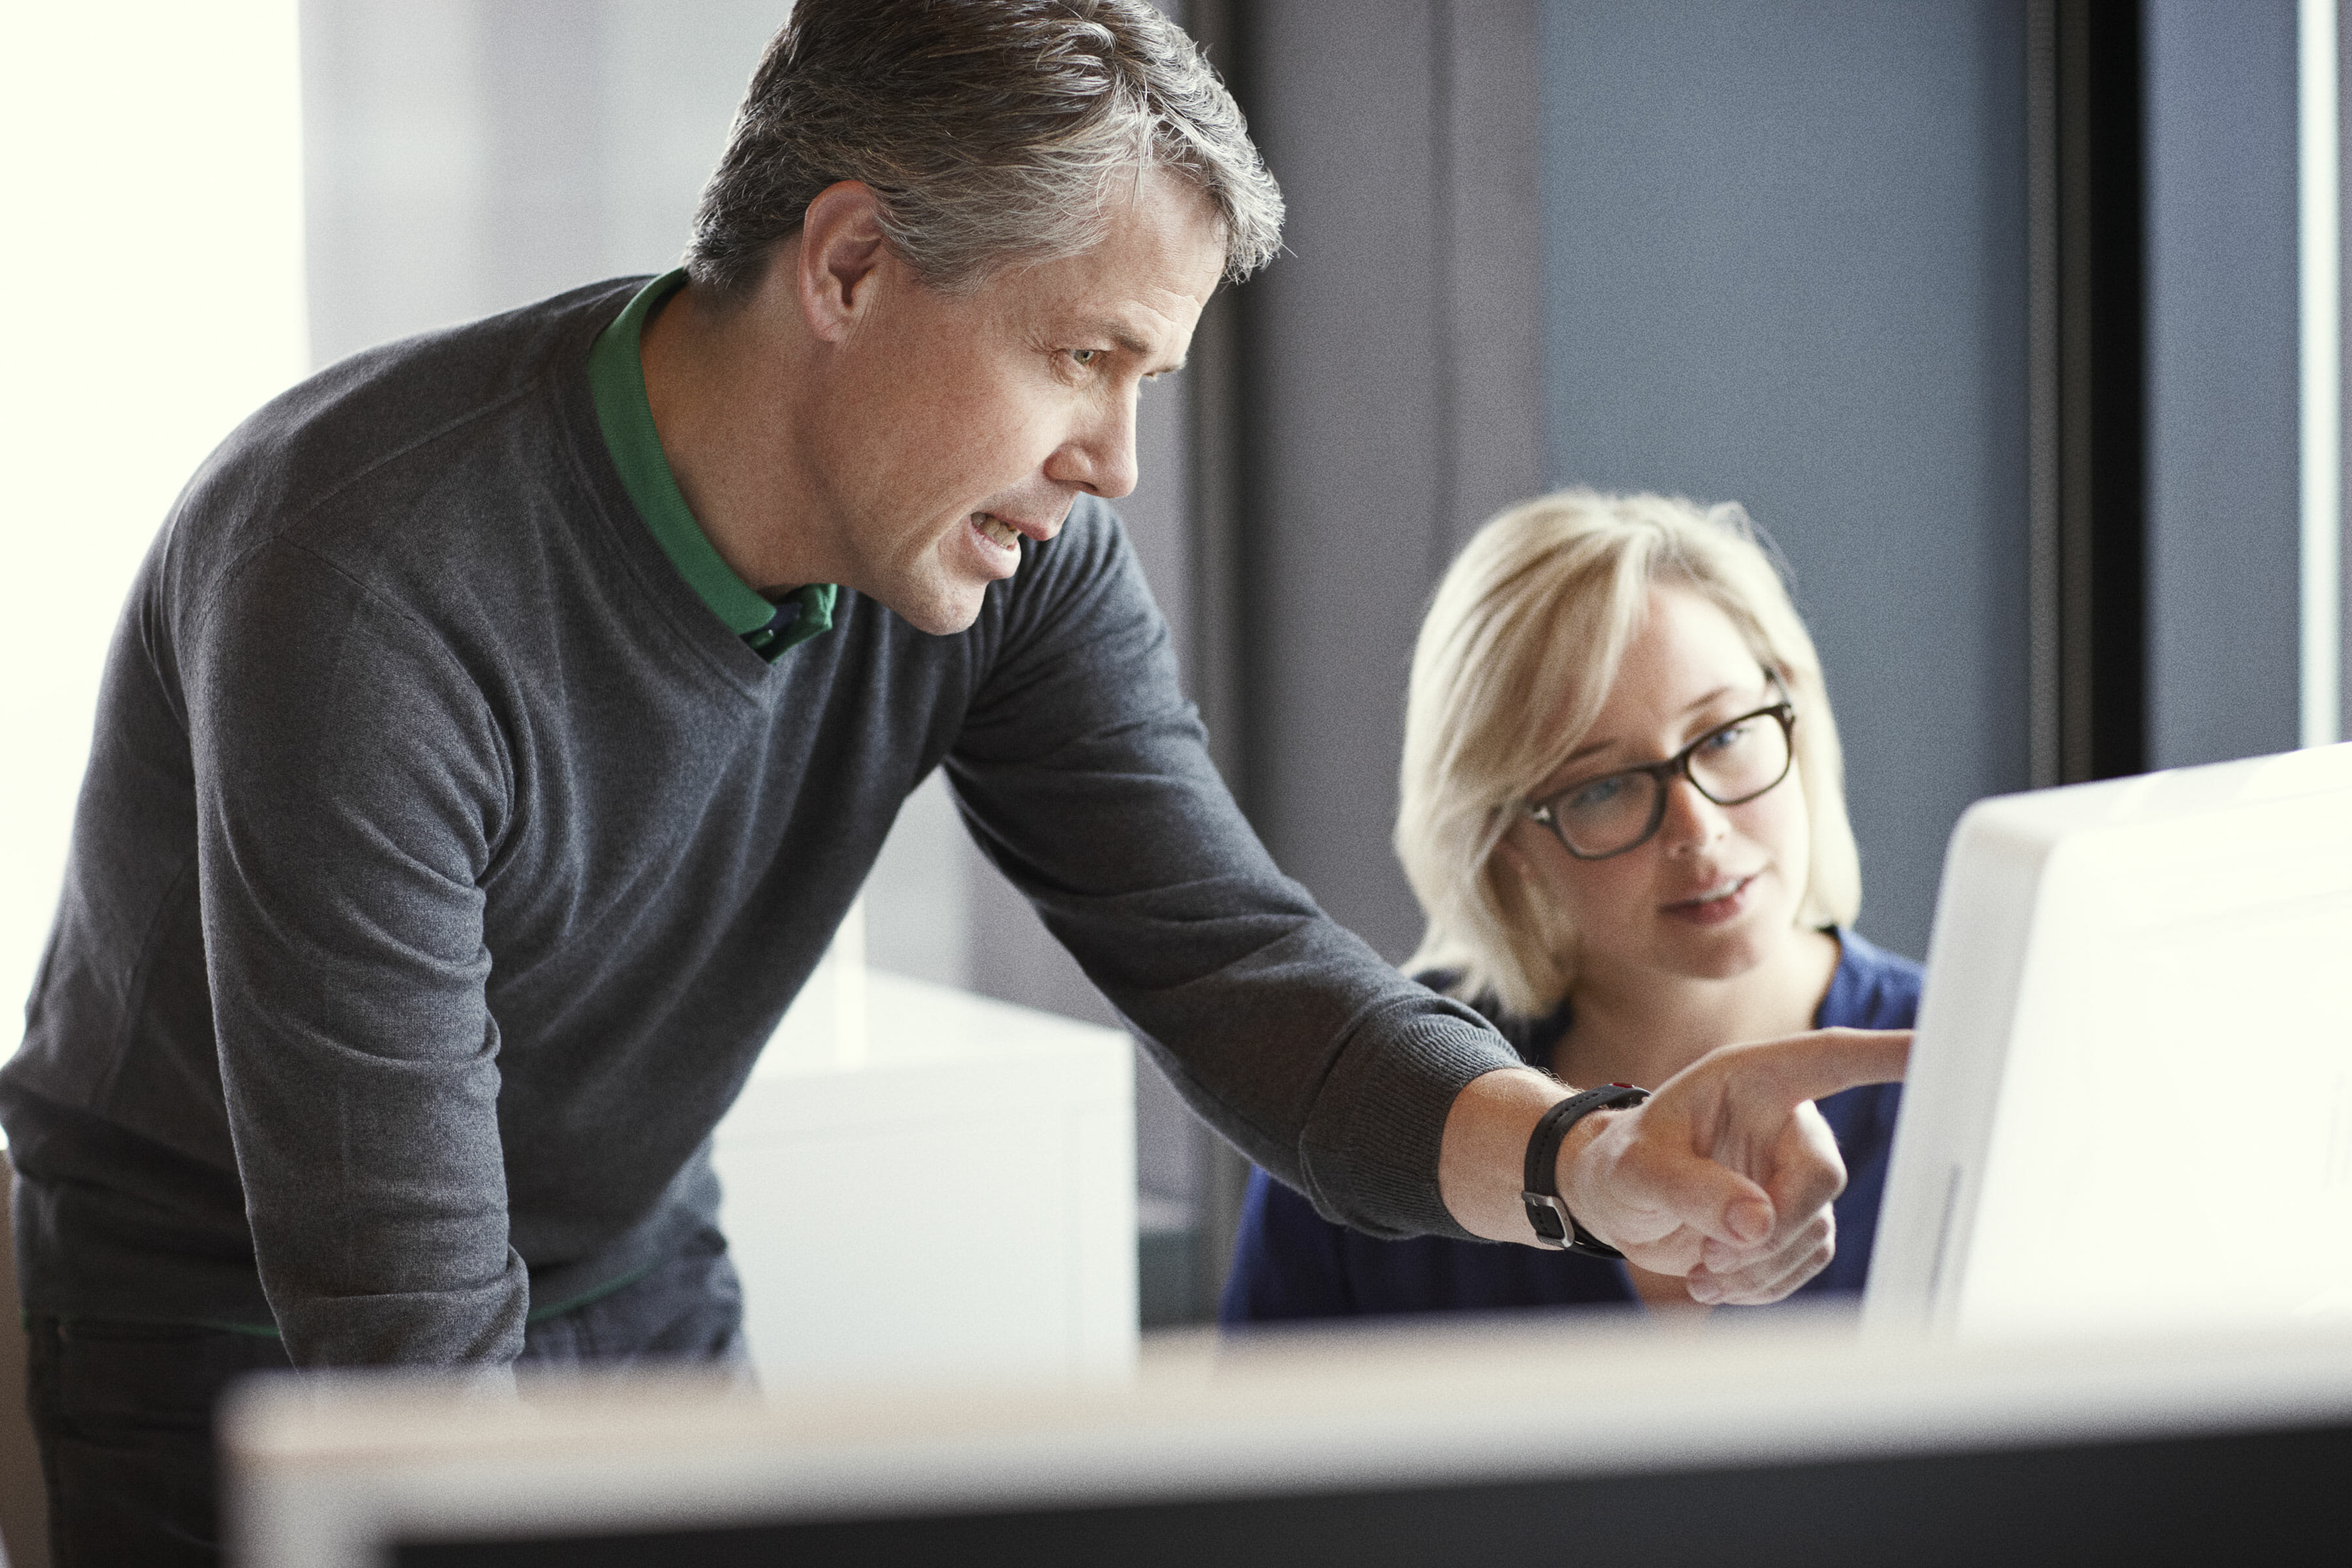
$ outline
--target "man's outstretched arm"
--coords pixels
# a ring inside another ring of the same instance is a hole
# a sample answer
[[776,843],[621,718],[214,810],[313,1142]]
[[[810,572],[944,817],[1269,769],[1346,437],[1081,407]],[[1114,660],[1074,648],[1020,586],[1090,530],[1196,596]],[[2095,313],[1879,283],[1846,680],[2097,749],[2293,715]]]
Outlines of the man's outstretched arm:
[[[980,678],[948,768],[975,836],[1155,1054],[1181,1094],[1250,1159],[1311,1199],[1323,1216],[1379,1237],[1467,1234],[1531,1242],[1519,1202],[1528,1136],[1544,1109],[1569,1091],[1531,1068],[1469,1007],[1413,984],[1328,917],[1271,861],[1209,761],[1198,718],[1181,692],[1171,641],[1121,532],[1105,510],[1083,500],[1052,545],[1037,549],[970,634]],[[1597,1113],[1572,1130],[1562,1191],[1580,1220],[1644,1264],[1730,1300],[1760,1300],[1792,1289],[1827,1260],[1827,1204],[1844,1180],[1828,1129],[1801,1102],[1853,1082],[1900,1074],[1882,1051],[1854,1062],[1814,1046],[1697,1063],[1637,1113]],[[1756,1200],[1763,1238],[1750,1242],[1726,1219],[1734,1197]]]

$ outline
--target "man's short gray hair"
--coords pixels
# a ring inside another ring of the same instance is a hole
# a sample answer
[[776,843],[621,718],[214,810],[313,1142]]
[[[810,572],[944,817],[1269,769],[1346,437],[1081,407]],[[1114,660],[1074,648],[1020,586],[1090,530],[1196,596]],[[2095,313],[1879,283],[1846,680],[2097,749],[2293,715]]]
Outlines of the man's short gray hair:
[[1190,37],[1145,0],[800,0],[761,60],[698,210],[686,267],[696,284],[738,299],[756,285],[776,244],[799,230],[811,200],[836,181],[860,181],[879,197],[887,240],[929,285],[949,290],[971,284],[1006,263],[1053,259],[1087,250],[1106,233],[1115,196],[1153,168],[1175,172],[1201,190],[1223,221],[1228,277],[1238,281],[1278,249],[1283,198],[1250,140],[1239,108]]

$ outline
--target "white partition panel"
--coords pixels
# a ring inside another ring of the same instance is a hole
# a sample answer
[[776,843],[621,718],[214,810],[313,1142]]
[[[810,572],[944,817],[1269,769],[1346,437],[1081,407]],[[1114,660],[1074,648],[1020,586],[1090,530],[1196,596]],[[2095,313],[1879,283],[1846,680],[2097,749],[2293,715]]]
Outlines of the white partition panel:
[[725,1192],[722,1222],[746,1287],[748,1335],[761,1379],[771,1387],[843,1380],[867,1383],[1118,1374],[1131,1364],[1137,1347],[1132,1047],[1124,1034],[878,971],[838,954],[811,982],[718,1132],[716,1162]]

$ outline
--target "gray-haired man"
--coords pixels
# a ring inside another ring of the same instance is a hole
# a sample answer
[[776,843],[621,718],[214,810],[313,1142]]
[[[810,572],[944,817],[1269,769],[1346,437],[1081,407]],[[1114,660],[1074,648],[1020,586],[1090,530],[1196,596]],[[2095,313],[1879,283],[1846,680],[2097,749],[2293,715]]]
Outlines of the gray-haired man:
[[[1561,1095],[1463,1008],[1402,981],[1269,863],[1210,767],[1160,621],[1108,506],[1133,485],[1137,386],[1179,365],[1211,289],[1275,250],[1281,206],[1228,98],[1181,34],[1138,0],[803,0],[757,75],[680,275],[596,288],[337,364],[257,413],[199,472],[146,561],[114,645],[57,931],[0,1096],[21,1177],[16,1209],[40,1428],[62,1563],[205,1560],[213,1529],[205,1422],[224,1379],[248,1367],[404,1363],[500,1369],[520,1359],[739,1354],[736,1290],[716,1233],[705,1141],[870,868],[901,800],[943,764],[979,837],[1221,1131],[1333,1215],[1374,1231],[1533,1239],[1518,1197],[1530,1130]],[[1579,1122],[1557,1166],[1576,1218],[1708,1300],[1765,1300],[1790,1290],[1825,1259],[1836,1154],[1801,1100],[1898,1069],[1900,1041],[1837,1035],[1709,1060],[1648,1103]]]

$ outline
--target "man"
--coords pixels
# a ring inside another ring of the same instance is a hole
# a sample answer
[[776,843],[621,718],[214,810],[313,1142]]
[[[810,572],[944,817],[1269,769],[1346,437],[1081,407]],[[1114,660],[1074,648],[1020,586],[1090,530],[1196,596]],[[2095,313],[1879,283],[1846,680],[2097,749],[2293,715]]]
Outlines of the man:
[[[943,764],[978,835],[1222,1132],[1334,1216],[1372,1231],[1532,1240],[1521,1171],[1537,1121],[1563,1097],[1465,1009],[1402,981],[1271,866],[1209,765],[1166,638],[1108,502],[1131,488],[1137,385],[1178,366],[1211,289],[1274,253],[1281,205],[1229,99],[1183,37],[1139,0],[803,0],[757,73],[679,275],[595,288],[335,365],[257,413],[192,481],[142,570],[114,644],[57,927],[0,1097],[14,1152],[33,1387],[59,1563],[209,1560],[211,1401],[250,1367],[411,1364],[504,1374],[515,1361],[740,1356],[739,1300],[714,1216],[706,1140],[856,891],[908,791]],[[1709,1058],[1643,1106],[1586,1116],[1545,1170],[1586,1229],[1717,1301],[1775,1300],[1825,1261],[1837,1158],[1806,1099],[1899,1069],[1901,1040],[1838,1034]],[[955,1176],[909,1147],[907,1166],[951,1211]]]

